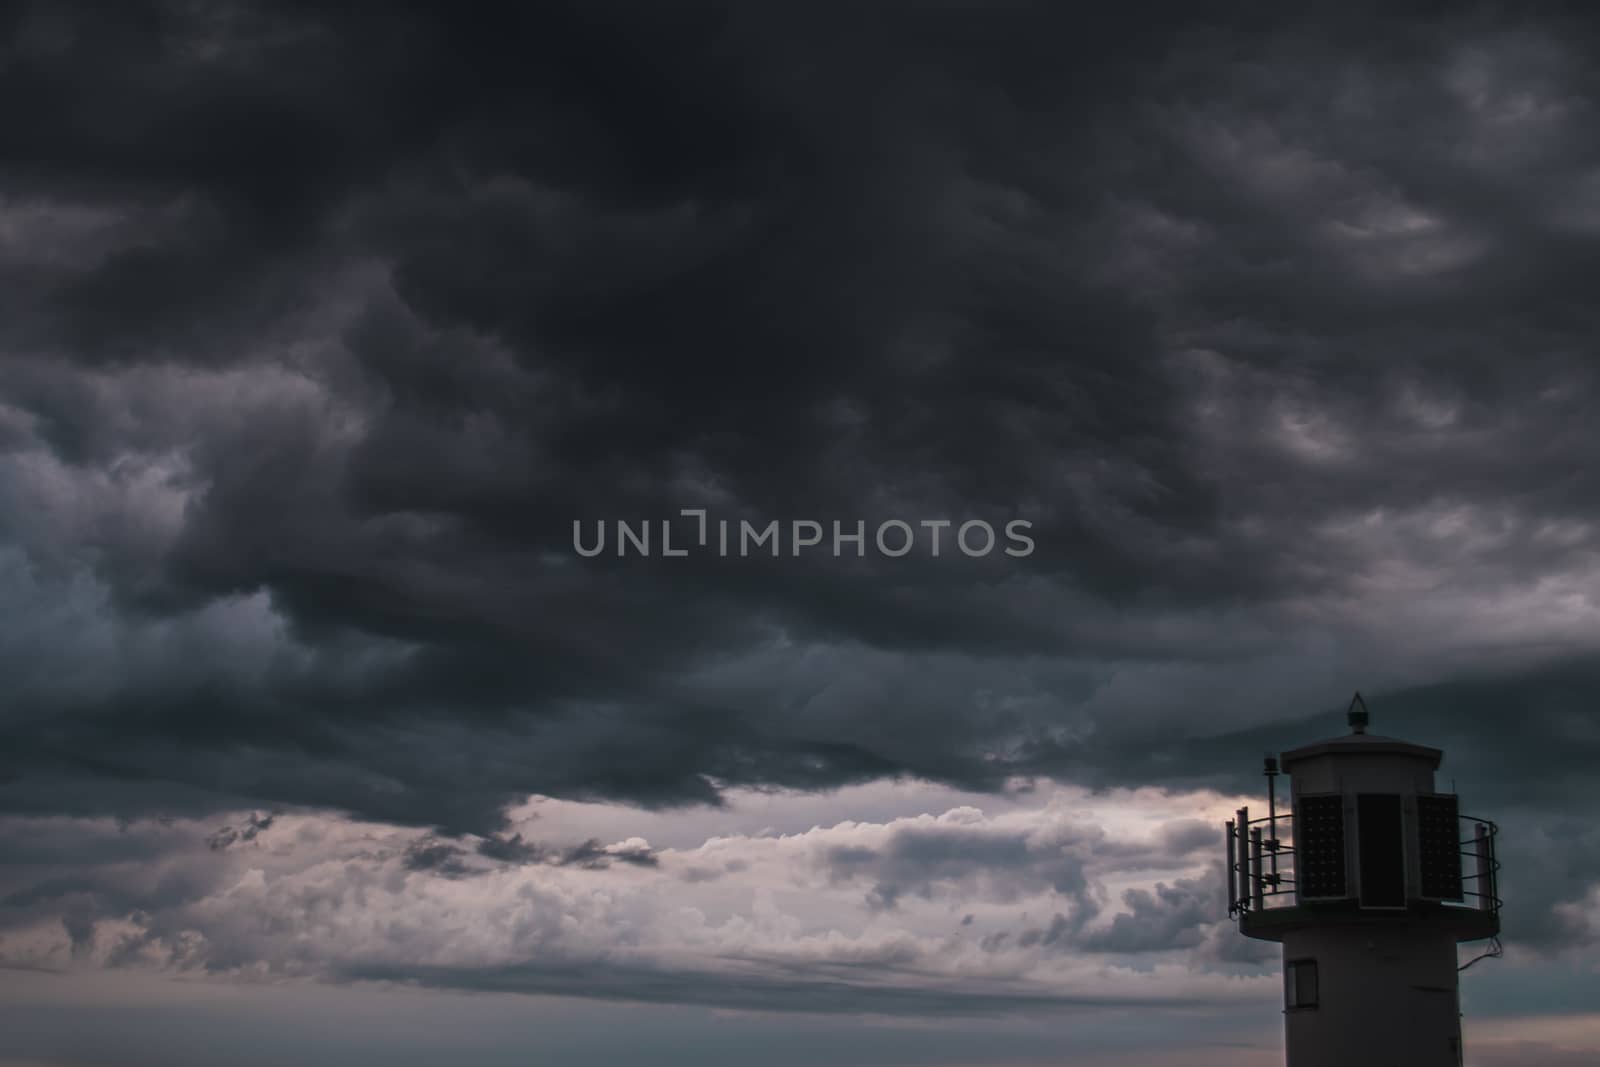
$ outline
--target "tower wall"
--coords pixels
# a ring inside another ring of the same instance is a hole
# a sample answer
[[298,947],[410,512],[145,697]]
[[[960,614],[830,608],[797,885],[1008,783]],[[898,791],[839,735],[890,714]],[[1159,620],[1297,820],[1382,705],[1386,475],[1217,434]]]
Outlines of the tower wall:
[[1284,933],[1283,954],[1286,970],[1299,960],[1315,960],[1317,990],[1315,1007],[1285,1007],[1286,1067],[1461,1067],[1461,1032],[1456,943],[1451,932],[1423,925],[1379,926],[1358,922],[1350,925],[1324,925]]

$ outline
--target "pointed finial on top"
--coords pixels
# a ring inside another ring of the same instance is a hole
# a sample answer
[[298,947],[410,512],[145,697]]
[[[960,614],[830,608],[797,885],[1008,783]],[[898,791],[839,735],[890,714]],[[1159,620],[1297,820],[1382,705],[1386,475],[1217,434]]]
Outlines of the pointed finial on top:
[[1369,713],[1365,703],[1360,693],[1356,691],[1347,713],[1347,720],[1354,734],[1365,734],[1369,720]]

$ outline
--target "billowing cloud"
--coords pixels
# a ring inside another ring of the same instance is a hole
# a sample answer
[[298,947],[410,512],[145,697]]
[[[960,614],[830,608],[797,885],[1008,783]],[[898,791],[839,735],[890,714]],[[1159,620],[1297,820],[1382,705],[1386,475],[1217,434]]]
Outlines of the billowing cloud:
[[[891,1014],[1020,1011],[1032,1005],[1174,1005],[1225,1001],[1272,980],[1259,963],[1230,963],[1194,953],[1204,936],[1227,924],[1208,893],[1202,907],[1180,907],[1197,886],[1219,882],[1214,831],[1201,840],[1190,815],[1198,807],[1220,816],[1233,798],[1129,793],[1101,798],[1065,792],[1028,795],[992,814],[967,805],[873,822],[849,821],[792,832],[727,832],[686,847],[655,848],[642,838],[535,843],[522,836],[552,822],[530,810],[509,839],[450,840],[388,826],[310,814],[244,815],[224,835],[181,821],[110,826],[100,819],[10,820],[6,839],[21,859],[0,898],[0,926],[12,963],[49,968],[107,966],[173,974],[252,975],[341,982],[384,980],[461,988],[581,993],[600,997],[822,1012],[866,1009]],[[795,793],[776,813],[790,820],[805,815],[807,797]],[[902,804],[909,798],[889,792],[878,801]]]

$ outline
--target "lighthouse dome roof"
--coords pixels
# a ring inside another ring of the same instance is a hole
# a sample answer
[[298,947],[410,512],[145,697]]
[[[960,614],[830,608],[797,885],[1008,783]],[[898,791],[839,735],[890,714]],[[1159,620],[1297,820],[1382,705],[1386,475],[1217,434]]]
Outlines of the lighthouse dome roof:
[[1283,753],[1281,759],[1286,771],[1291,763],[1321,756],[1344,756],[1403,755],[1426,761],[1436,770],[1442,760],[1442,750],[1380,735],[1363,733],[1349,734],[1308,744]]

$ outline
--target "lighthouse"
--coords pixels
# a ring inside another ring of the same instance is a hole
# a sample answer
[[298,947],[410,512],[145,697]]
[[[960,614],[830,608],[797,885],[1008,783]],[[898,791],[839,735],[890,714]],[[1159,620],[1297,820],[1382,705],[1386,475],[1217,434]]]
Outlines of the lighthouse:
[[[1462,814],[1457,795],[1436,790],[1435,775],[1444,754],[1438,749],[1368,733],[1368,708],[1357,693],[1348,712],[1350,733],[1266,757],[1267,814],[1254,816],[1244,807],[1226,825],[1229,913],[1244,936],[1282,944],[1286,1067],[1460,1067],[1463,1061],[1459,999],[1459,972],[1478,959],[1499,955],[1494,822]],[[1488,949],[1463,964],[1458,961],[1458,943],[1488,940]],[[1291,780],[1287,810],[1279,812],[1276,780],[1281,773]]]

